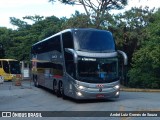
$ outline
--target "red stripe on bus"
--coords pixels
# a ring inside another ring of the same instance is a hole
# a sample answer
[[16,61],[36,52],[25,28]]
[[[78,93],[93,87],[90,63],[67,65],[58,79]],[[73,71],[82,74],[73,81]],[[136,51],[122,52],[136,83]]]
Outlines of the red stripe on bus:
[[55,75],[52,77],[57,78],[61,78],[63,77],[59,75]]

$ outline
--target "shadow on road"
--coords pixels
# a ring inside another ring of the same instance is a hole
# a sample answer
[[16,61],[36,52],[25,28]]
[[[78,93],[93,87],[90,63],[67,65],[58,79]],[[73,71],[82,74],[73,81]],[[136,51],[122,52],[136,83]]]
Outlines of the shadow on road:
[[[113,99],[115,98],[101,99],[91,99],[79,100],[66,96],[66,99],[64,100],[66,100],[80,104],[78,103],[84,103],[82,104],[87,103],[93,103],[106,102],[115,102],[120,99],[117,98]],[[51,94],[55,95],[56,96],[55,92],[54,94],[52,90],[42,87],[39,87],[44,90],[45,90],[45,91],[50,93]],[[63,99],[62,97],[61,99]]]

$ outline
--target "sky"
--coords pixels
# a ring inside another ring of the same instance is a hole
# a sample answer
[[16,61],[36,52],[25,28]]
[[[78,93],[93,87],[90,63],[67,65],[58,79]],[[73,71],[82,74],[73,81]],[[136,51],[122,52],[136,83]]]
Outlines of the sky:
[[[14,28],[14,26],[10,24],[10,17],[15,17],[23,20],[22,16],[23,17],[28,16],[33,16],[38,15],[46,17],[54,15],[57,17],[62,18],[60,17],[65,17],[69,18],[71,15],[75,13],[75,10],[77,10],[83,13],[84,11],[83,7],[81,6],[74,6],[61,4],[58,2],[51,4],[53,3],[47,2],[50,0],[0,0],[0,27]],[[115,13],[122,12],[126,10],[128,10],[132,7],[137,7],[142,6],[143,8],[147,5],[150,8],[156,7],[156,8],[160,7],[159,0],[129,0],[128,4],[123,11],[114,11]]]

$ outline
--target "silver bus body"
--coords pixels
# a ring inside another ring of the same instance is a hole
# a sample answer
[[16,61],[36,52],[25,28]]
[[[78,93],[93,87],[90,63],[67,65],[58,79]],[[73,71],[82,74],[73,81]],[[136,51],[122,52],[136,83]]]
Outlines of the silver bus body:
[[[120,84],[118,66],[118,53],[122,54],[125,62],[123,63],[127,64],[127,58],[126,54],[122,51],[116,51],[114,41],[112,38],[111,42],[113,47],[108,46],[107,50],[105,50],[105,46],[101,46],[97,47],[93,44],[88,42],[92,42],[89,39],[87,42],[87,37],[94,36],[97,31],[106,33],[105,31],[94,29],[67,29],[56,34],[41,41],[37,43],[32,46],[32,66],[33,80],[36,86],[42,86],[50,89],[54,91],[57,96],[61,96],[64,98],[67,96],[77,99],[98,99],[117,98],[119,97],[120,89]],[[59,44],[55,42],[53,46],[51,45],[50,41],[57,41],[59,40]],[[68,42],[71,38],[73,41],[73,46]],[[77,42],[82,37],[86,41]],[[88,34],[84,34],[80,31],[87,31]],[[110,35],[112,36],[110,32],[106,34]],[[93,35],[92,36],[92,32],[96,32]],[[90,49],[90,45],[93,47]],[[52,40],[54,38],[58,39]],[[93,42],[97,42],[93,40]],[[99,34],[101,33],[96,33]]]

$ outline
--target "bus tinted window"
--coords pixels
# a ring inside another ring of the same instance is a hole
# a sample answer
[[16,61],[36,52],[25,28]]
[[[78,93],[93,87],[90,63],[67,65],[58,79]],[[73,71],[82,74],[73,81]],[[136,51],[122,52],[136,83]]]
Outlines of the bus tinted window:
[[42,47],[42,43],[40,43],[32,47],[32,54],[41,53],[43,52],[42,49],[43,51]]
[[9,65],[7,61],[3,61],[3,68],[6,73],[9,73]]
[[9,61],[10,66],[10,70],[11,74],[21,74],[20,67],[20,65],[18,61]]
[[54,37],[53,37],[40,43],[39,43],[32,47],[32,51],[31,49],[32,54],[37,54],[47,52],[56,50],[60,52],[61,52],[61,47],[60,36],[56,36]]
[[64,56],[65,54],[65,59],[66,71],[68,74],[74,78],[76,78],[76,67],[74,63],[74,58],[72,54],[65,52]]
[[58,75],[62,76],[63,74],[63,69],[62,65],[49,62],[43,62],[45,63],[41,62],[43,63],[38,62],[37,65],[38,68],[50,68],[51,70],[51,74],[54,75]]
[[67,32],[62,34],[63,44],[63,48],[74,48],[73,45],[73,40],[72,33],[71,32]]
[[2,62],[0,60],[0,68],[2,68]]
[[80,30],[78,30],[74,32],[75,37],[78,44],[78,50],[90,51],[103,52],[108,51],[106,52],[111,51],[115,51],[115,44],[111,33],[106,31],[96,31],[92,30],[94,31]]
[[44,47],[44,51],[47,52],[51,51],[56,50],[60,52],[61,52],[61,47],[60,36],[56,36],[44,42],[43,47]]
[[78,74],[79,78],[78,78],[80,81],[92,83],[92,82],[94,83],[98,82],[96,83],[108,83],[112,82],[117,81],[118,77],[118,59],[114,58],[96,58],[98,59],[94,58],[85,58],[81,57],[83,58],[79,58],[78,67]]

